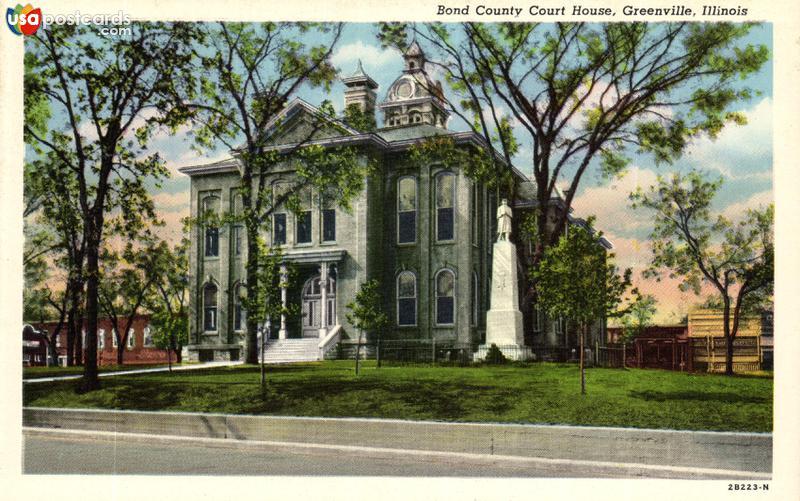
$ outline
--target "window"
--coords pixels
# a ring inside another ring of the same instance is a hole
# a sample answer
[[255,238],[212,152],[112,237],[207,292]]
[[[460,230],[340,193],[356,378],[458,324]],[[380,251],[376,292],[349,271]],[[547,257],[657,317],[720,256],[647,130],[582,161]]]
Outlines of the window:
[[233,252],[235,256],[241,256],[243,247],[243,238],[244,228],[241,226],[233,226]]
[[203,321],[204,331],[217,331],[217,287],[212,283],[207,283],[203,290]]
[[[240,224],[236,224],[232,228],[232,250],[234,256],[241,256],[243,248],[244,227]],[[243,212],[243,195],[240,193],[234,193],[233,198],[233,205],[232,210],[236,218],[236,222],[240,223]]]
[[152,331],[150,327],[151,326],[146,326],[143,330],[143,346],[148,347],[152,347],[153,345],[153,340]]
[[478,275],[475,271],[472,274],[472,294],[471,317],[471,325],[475,327],[478,323],[479,307],[479,286]]
[[[206,257],[217,257],[219,254],[219,228],[206,223],[205,229],[204,248],[204,253]],[[203,217],[209,217],[218,214],[219,198],[215,196],[208,196],[203,201],[202,212],[203,210]]]
[[273,214],[273,245],[282,245],[286,244],[286,214],[284,213]]
[[243,330],[246,323],[246,312],[242,305],[245,287],[241,284],[237,283],[234,288],[233,300],[234,312],[234,330],[239,331]]
[[455,176],[451,173],[442,173],[436,179],[436,219],[437,241],[449,241],[454,239],[454,206],[455,184]]
[[99,329],[97,332],[98,348],[99,350],[103,350],[105,347],[105,333],[104,329]]
[[311,243],[312,238],[311,223],[311,211],[301,211],[296,216],[296,233],[297,231],[296,242],[299,244]]
[[81,346],[85,348],[86,346],[86,330],[84,329],[82,329],[81,334]]
[[455,287],[455,278],[452,271],[446,269],[440,271],[436,277],[436,325],[454,325],[455,299],[454,289]]
[[473,245],[478,246],[479,242],[478,234],[479,225],[478,227],[479,217],[479,198],[478,183],[473,183],[472,187],[471,198],[471,238]]
[[117,333],[115,329],[112,329],[112,346],[113,348],[117,348],[118,346],[118,340]]
[[416,240],[416,223],[417,197],[416,180],[412,177],[402,177],[398,182],[398,198],[397,202],[398,214],[398,243],[414,243]]
[[397,324],[400,326],[412,326],[416,325],[416,276],[411,271],[404,271],[397,276]]
[[336,214],[335,209],[322,209],[322,242],[336,242]]
[[305,188],[298,193],[299,202],[301,209],[296,215],[296,244],[304,244],[311,243],[312,239],[312,215],[310,210],[311,206],[311,189]]
[[135,332],[133,328],[132,328],[128,330],[127,343],[127,347],[128,349],[132,349],[135,345]]

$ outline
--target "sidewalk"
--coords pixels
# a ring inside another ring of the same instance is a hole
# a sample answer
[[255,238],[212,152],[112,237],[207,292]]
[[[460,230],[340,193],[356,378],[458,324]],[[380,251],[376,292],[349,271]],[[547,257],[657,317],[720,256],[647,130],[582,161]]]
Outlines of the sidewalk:
[[[212,368],[239,365],[244,363],[240,361],[234,362],[224,361],[219,362],[207,362],[199,364],[185,365],[174,365],[172,371],[181,371]],[[155,368],[126,370],[110,372],[102,372],[97,375],[101,378],[122,375],[142,374],[146,373],[169,372],[169,366]],[[31,383],[48,382],[78,379],[83,375],[69,375],[63,376],[23,379],[23,383]]]
[[453,423],[383,419],[294,417],[74,409],[23,408],[23,426],[43,430],[58,428],[62,430],[141,435],[156,438],[224,442],[233,447],[263,444],[319,449],[392,451],[396,453],[422,456],[440,454],[522,459],[553,463],[562,462],[609,467],[637,468],[652,471],[671,471],[681,478],[712,474],[724,478],[770,478],[772,469],[772,435],[766,433],[705,432],[597,427],[479,423]]

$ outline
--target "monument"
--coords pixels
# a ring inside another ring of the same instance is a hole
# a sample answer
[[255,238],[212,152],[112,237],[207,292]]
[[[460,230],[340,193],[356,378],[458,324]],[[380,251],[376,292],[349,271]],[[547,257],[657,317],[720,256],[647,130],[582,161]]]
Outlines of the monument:
[[503,199],[497,210],[497,240],[493,246],[493,256],[490,303],[490,309],[487,314],[486,344],[479,346],[476,359],[484,359],[492,343],[499,348],[506,358],[514,360],[524,360],[532,358],[531,349],[524,345],[523,330],[523,317],[519,307],[519,283],[517,273],[517,257],[516,248],[510,239],[512,228],[512,210],[507,204],[507,200]]

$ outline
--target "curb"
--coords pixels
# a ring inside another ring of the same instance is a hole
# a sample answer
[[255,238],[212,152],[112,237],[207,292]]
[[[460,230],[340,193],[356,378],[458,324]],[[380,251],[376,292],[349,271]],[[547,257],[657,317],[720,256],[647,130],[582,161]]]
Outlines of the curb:
[[772,468],[772,435],[768,434],[625,429],[513,424],[453,423],[351,418],[342,419],[159,412],[69,409],[23,408],[23,426],[43,429],[86,430],[98,432],[177,437],[188,439],[211,439],[232,442],[257,442],[305,447],[367,448],[371,450],[413,451],[417,454],[466,454],[471,456],[507,457],[554,461],[584,461],[588,464],[623,465],[630,467],[666,468],[676,472],[680,470],[746,474],[751,478],[757,475],[769,475]]

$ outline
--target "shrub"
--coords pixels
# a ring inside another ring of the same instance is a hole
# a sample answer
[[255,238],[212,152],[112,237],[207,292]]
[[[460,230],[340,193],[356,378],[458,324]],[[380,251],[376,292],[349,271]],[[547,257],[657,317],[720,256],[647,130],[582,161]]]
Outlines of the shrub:
[[507,363],[508,361],[500,349],[493,343],[489,348],[485,359],[486,363],[490,365],[498,365]]

